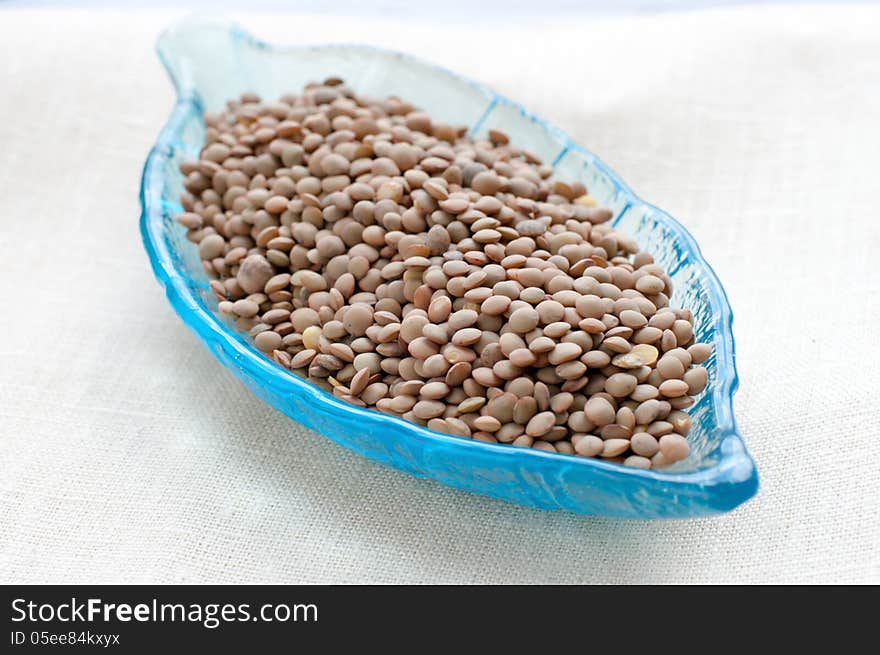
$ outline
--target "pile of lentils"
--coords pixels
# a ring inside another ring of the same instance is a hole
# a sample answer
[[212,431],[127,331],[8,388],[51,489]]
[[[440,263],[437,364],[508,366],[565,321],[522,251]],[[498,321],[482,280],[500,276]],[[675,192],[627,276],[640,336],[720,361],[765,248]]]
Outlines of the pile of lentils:
[[685,411],[707,384],[708,344],[695,343],[691,311],[669,307],[671,279],[633,239],[607,225],[613,212],[597,205],[583,184],[552,180],[553,169],[494,129],[485,139],[466,136],[466,129],[439,122],[400,98],[372,99],[357,95],[339,79],[329,79],[271,103],[249,93],[227,103],[225,112],[205,114],[206,138],[198,160],[181,163],[185,184],[179,221],[197,247],[221,310],[252,337],[255,347],[278,364],[348,402],[396,416],[445,434],[577,456],[597,457],[639,468],[662,468],[688,456],[691,420]]

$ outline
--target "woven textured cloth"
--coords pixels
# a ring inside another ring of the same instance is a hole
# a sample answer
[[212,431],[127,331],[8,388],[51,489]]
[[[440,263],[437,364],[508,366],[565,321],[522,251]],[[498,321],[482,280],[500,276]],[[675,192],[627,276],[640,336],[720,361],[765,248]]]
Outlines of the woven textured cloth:
[[311,41],[359,41],[404,49],[481,80],[552,120],[608,162],[644,197],[666,209],[693,233],[730,294],[742,384],[736,403],[741,430],[759,468],[763,488],[751,502],[720,518],[672,522],[622,521],[532,510],[455,491],[367,462],[302,428],[257,400],[208,354],[172,312],[151,273],[137,231],[139,169],[173,104],[172,90],[151,47],[168,14],[0,12],[0,68],[4,82],[0,110],[0,307],[0,582],[436,582],[555,583],[708,582],[880,582],[880,465],[876,456],[880,383],[880,298],[877,154],[880,150],[880,8],[751,8],[488,26],[435,23],[401,28],[388,21],[250,15],[243,22],[261,36],[291,40],[302,30]]

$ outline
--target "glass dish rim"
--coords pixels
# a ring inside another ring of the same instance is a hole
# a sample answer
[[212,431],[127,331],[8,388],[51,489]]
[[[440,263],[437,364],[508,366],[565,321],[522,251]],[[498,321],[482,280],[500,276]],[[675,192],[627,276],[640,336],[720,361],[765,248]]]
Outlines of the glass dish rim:
[[[757,469],[738,430],[732,401],[739,385],[732,328],[733,316],[725,290],[691,234],[672,215],[637,195],[625,181],[596,155],[573,140],[567,133],[520,104],[482,84],[439,65],[407,53],[367,44],[343,43],[299,45],[270,43],[249,33],[233,20],[195,15],[177,21],[159,35],[155,49],[176,91],[176,102],[144,164],[139,193],[141,208],[139,227],[152,269],[177,314],[199,337],[211,351],[218,347],[232,354],[233,358],[247,360],[260,384],[293,393],[305,394],[318,413],[340,413],[355,419],[376,412],[348,404],[283,369],[248,346],[210,310],[202,307],[194,289],[175,265],[163,237],[162,215],[168,211],[153,180],[175,152],[175,136],[194,111],[200,117],[203,106],[193,85],[178,77],[162,43],[172,31],[193,25],[229,30],[233,40],[269,52],[319,51],[349,49],[373,52],[411,62],[452,78],[480,92],[488,100],[485,115],[495,106],[503,103],[553,136],[562,148],[553,164],[569,153],[574,152],[602,173],[626,199],[629,207],[643,206],[652,212],[652,220],[659,221],[673,233],[684,254],[683,260],[693,264],[704,283],[714,312],[716,374],[713,395],[713,410],[720,435],[718,460],[705,467],[679,472],[628,467],[594,458],[573,457],[531,449],[516,449],[518,457],[542,458],[572,466],[591,467],[624,481],[639,478],[651,484],[670,488],[698,486],[724,495],[732,508],[756,494],[758,483]],[[436,432],[393,416],[382,415],[415,439],[467,449],[474,448],[509,457],[511,446],[471,440]]]

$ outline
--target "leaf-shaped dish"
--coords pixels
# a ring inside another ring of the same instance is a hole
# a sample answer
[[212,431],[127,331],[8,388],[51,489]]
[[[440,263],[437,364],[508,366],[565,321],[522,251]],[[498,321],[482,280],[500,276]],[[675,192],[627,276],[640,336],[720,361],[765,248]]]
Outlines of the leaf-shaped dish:
[[[472,81],[399,53],[361,46],[276,47],[257,40],[229,21],[190,19],[169,28],[158,40],[157,50],[177,89],[177,103],[144,167],[141,190],[143,240],[156,275],[175,310],[217,358],[261,398],[286,415],[362,455],[418,476],[430,477],[449,486],[534,507],[613,516],[647,518],[704,516],[730,510],[754,495],[758,485],[756,469],[737,431],[733,413],[733,395],[737,386],[730,308],[720,283],[686,230],[667,214],[637,197],[615,173],[560,131],[513,102]],[[634,469],[602,461],[469,440],[441,434],[380,413],[346,404],[262,357],[219,313],[195,249],[172,218],[182,210],[178,202],[183,181],[177,165],[198,153],[204,137],[203,110],[219,110],[227,99],[252,90],[269,99],[332,75],[342,76],[357,91],[374,96],[397,94],[450,124],[468,124],[475,135],[496,127],[555,166],[561,179],[583,181],[600,204],[612,208],[616,225],[636,239],[669,272],[674,284],[673,304],[693,309],[697,340],[714,344],[714,355],[706,362],[711,382],[692,408],[691,457],[663,471]]]

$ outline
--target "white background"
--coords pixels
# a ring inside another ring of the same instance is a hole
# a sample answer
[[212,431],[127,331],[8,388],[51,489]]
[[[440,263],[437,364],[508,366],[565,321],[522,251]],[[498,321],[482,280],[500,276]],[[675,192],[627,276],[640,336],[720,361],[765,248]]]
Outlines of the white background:
[[763,487],[756,499],[724,517],[688,521],[643,523],[530,510],[453,491],[364,461],[270,410],[241,387],[198,343],[169,308],[150,272],[137,232],[139,170],[173,103],[173,94],[152,50],[155,36],[180,11],[0,11],[0,501],[0,582],[880,582],[880,431],[878,427],[880,286],[877,154],[880,150],[880,11],[872,7],[749,7],[688,12],[511,16],[396,22],[397,16],[242,16],[259,35],[287,40],[372,42],[412,52],[483,81],[552,120],[605,159],[643,196],[670,211],[694,234],[731,296],[742,385],[735,404],[742,433],[758,464]]

